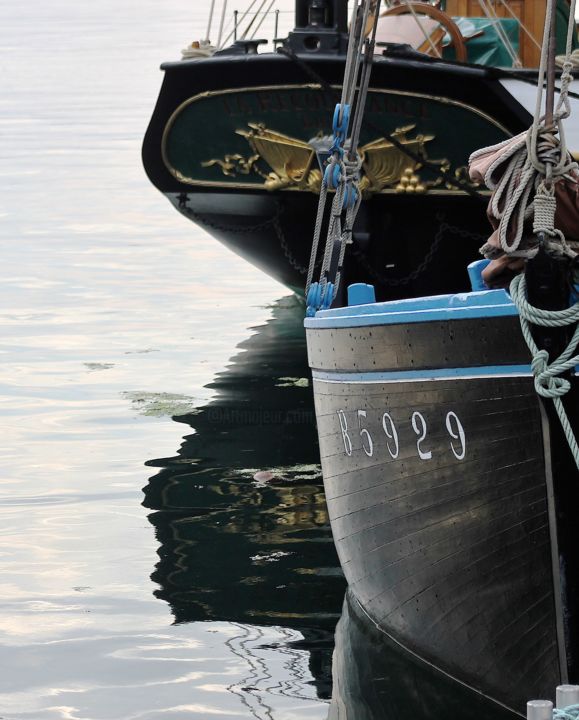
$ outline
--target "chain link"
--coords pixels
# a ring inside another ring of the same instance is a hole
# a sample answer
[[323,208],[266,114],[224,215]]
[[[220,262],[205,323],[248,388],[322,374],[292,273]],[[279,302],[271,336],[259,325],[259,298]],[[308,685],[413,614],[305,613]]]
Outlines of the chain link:
[[226,225],[210,221],[202,214],[200,214],[191,209],[188,204],[189,199],[187,193],[181,193],[178,198],[178,207],[181,212],[185,214],[200,225],[219,231],[235,234],[249,234],[264,229],[274,224],[279,218],[283,210],[279,201],[276,205],[276,214],[272,217],[259,223],[252,225]]
[[280,220],[282,212],[281,212],[274,218],[273,225],[282,250],[291,267],[295,269],[299,274],[305,276],[307,273],[307,268],[299,262],[293,254],[287,242]]
[[285,257],[288,261],[291,267],[297,271],[300,275],[306,275],[308,269],[302,265],[292,252],[288,244],[285,234],[281,225],[281,217],[284,211],[283,205],[278,199],[276,202],[276,211],[273,217],[259,223],[252,225],[226,225],[210,221],[204,216],[192,210],[188,205],[188,197],[186,193],[182,193],[178,198],[179,204],[179,210],[203,227],[207,227],[217,231],[235,234],[248,234],[271,227],[273,227]]
[[382,285],[389,287],[399,287],[408,285],[422,275],[427,269],[438,251],[447,231],[454,235],[467,239],[472,239],[478,242],[486,241],[486,236],[471,232],[457,226],[451,225],[445,222],[443,213],[437,213],[436,218],[440,224],[432,244],[420,264],[411,272],[406,276],[402,278],[388,278],[373,268],[368,259],[363,253],[353,248],[352,253],[358,261],[371,277]]

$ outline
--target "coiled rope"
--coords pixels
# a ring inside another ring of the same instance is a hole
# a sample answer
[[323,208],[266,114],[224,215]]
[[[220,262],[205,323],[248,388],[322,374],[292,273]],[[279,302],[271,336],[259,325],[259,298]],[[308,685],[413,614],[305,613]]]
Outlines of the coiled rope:
[[[577,467],[579,470],[579,446],[561,398],[571,390],[571,382],[566,378],[561,376],[569,371],[573,372],[579,364],[579,324],[579,303],[561,311],[547,311],[532,306],[527,299],[525,275],[521,274],[513,279],[510,286],[510,293],[519,313],[521,327],[523,335],[532,356],[531,368],[533,373],[535,390],[541,397],[552,400]],[[551,363],[548,351],[537,346],[531,332],[531,325],[546,327],[566,327],[576,324],[572,339],[567,348]]]
[[[506,152],[492,163],[485,174],[485,181],[493,193],[489,210],[499,220],[498,235],[502,252],[508,256],[535,257],[541,244],[547,253],[576,259],[577,255],[569,246],[564,235],[554,224],[557,205],[555,185],[564,178],[577,182],[569,173],[578,169],[567,151],[563,122],[570,114],[568,90],[572,78],[571,71],[574,64],[571,56],[575,13],[575,0],[571,1],[566,50],[560,82],[560,97],[552,114],[548,111],[550,98],[546,99],[546,114],[542,116],[543,98],[543,85],[546,78],[549,51],[554,52],[550,42],[552,27],[555,21],[554,0],[548,0],[539,74],[537,99],[533,123],[529,131],[517,139],[505,142]],[[510,286],[510,293],[519,313],[522,332],[532,356],[531,366],[534,378],[535,390],[541,397],[552,400],[577,467],[579,470],[579,446],[562,400],[571,388],[571,382],[564,375],[574,373],[579,361],[579,302],[564,310],[550,311],[537,308],[528,303],[525,276],[521,274],[513,279]],[[565,350],[551,363],[548,351],[537,346],[531,332],[531,325],[553,328],[575,327],[571,340]],[[533,242],[524,237],[525,224],[533,218]],[[497,182],[493,178],[493,172],[508,159],[506,170]],[[482,248],[492,257],[494,250],[487,245]],[[474,154],[489,153],[489,148]]]
[[579,704],[573,705],[560,709],[553,709],[553,720],[579,720]]
[[[499,221],[498,236],[502,252],[510,256],[533,257],[538,249],[537,243],[523,237],[525,222],[533,218],[533,233],[547,236],[547,249],[554,253],[574,256],[562,233],[555,228],[555,213],[556,209],[555,184],[564,178],[572,180],[570,172],[579,168],[568,153],[562,121],[570,115],[569,86],[573,79],[571,72],[573,68],[572,51],[574,24],[575,0],[571,0],[565,59],[562,64],[559,99],[551,121],[542,116],[543,90],[546,73],[550,33],[554,15],[551,11],[555,0],[548,0],[547,11],[538,81],[538,90],[533,123],[529,131],[519,137],[473,153],[470,162],[490,152],[505,148],[505,153],[500,153],[485,173],[484,182],[493,192],[489,209]],[[486,245],[481,250],[490,258],[496,257],[497,249]],[[497,182],[494,177],[495,172],[508,161],[506,168]]]

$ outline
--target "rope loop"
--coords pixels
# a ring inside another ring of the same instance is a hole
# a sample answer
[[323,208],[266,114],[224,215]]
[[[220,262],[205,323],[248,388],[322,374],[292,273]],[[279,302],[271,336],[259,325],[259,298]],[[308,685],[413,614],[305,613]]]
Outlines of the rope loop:
[[571,383],[566,379],[558,376],[559,368],[549,365],[549,353],[545,350],[539,350],[532,359],[531,367],[534,377],[534,383],[536,392],[544,398],[552,399],[564,396],[571,388]]
[[[533,307],[527,299],[525,274],[520,274],[513,279],[510,286],[510,294],[519,314],[522,333],[532,356],[531,367],[534,379],[535,390],[541,397],[552,399],[565,436],[577,467],[579,470],[579,445],[562,400],[572,387],[570,381],[561,375],[574,371],[579,364],[579,302],[568,308],[558,311],[549,311]],[[575,325],[574,333],[567,347],[558,358],[551,362],[548,352],[544,349],[539,349],[531,333],[531,324],[546,327],[562,327]]]

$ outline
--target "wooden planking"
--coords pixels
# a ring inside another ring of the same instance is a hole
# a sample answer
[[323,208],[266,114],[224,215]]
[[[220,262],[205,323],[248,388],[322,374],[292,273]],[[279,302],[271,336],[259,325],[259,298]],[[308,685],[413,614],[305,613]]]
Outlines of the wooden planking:
[[416,720],[420,718],[444,718],[450,720],[514,720],[521,717],[493,703],[489,699],[454,681],[423,662],[393,641],[370,622],[361,610],[355,598],[348,594],[336,633],[332,672],[333,678],[332,700],[328,720],[376,720],[386,718],[401,720]]
[[[512,702],[514,686],[517,703],[546,692],[559,680],[548,525],[540,417],[530,378],[494,378],[473,380],[382,384],[315,383],[321,454],[333,533],[346,577],[363,606],[382,627],[413,650],[501,701]],[[384,407],[391,412],[420,409],[431,421],[432,432],[427,437],[434,456],[424,463],[416,455],[416,437],[408,418],[400,425],[399,441],[404,450],[395,461],[388,456],[376,430]],[[469,453],[464,464],[449,456],[442,418],[451,406],[464,421]],[[354,437],[356,410],[365,409],[367,426],[374,436],[376,452],[371,458],[364,453],[362,439]],[[347,457],[336,410],[346,408],[352,429],[353,451]]]
[[423,368],[474,367],[489,365],[525,364],[530,362],[529,352],[521,335],[518,317],[497,317],[499,318],[454,320],[426,323],[374,326],[357,328],[313,329],[307,332],[308,355],[310,366],[318,370],[355,371],[360,372],[390,370],[414,370]]
[[[524,67],[538,67],[540,59],[540,48],[542,41],[545,18],[545,3],[541,0],[508,0],[509,7],[520,21],[527,29],[539,46],[521,29],[519,33],[519,43],[521,60]],[[480,17],[485,16],[477,0],[446,0],[445,7],[448,14],[452,16]],[[511,18],[512,16],[504,5],[501,0],[489,0],[491,5],[498,16],[502,18]]]

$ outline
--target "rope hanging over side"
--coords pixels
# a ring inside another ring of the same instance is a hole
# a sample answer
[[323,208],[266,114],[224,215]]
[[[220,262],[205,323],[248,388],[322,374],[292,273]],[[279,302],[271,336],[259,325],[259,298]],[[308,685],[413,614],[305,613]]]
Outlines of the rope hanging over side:
[[[574,27],[575,0],[571,4],[567,40],[567,48],[560,80],[560,95],[551,120],[542,115],[543,91],[547,66],[547,53],[551,29],[553,0],[548,0],[548,4],[538,82],[538,91],[533,123],[529,131],[494,146],[482,149],[472,154],[469,161],[471,179],[483,182],[494,192],[487,212],[495,231],[489,240],[481,249],[481,253],[492,260],[505,256],[522,258],[533,257],[538,249],[537,234],[545,236],[546,247],[550,252],[574,257],[575,251],[556,221],[557,197],[576,190],[579,177],[578,166],[567,150],[563,121],[570,115],[569,86],[572,80],[573,62],[571,58]],[[579,241],[579,229],[575,218],[564,228],[574,241]]]
[[[329,158],[324,170],[306,284],[307,316],[314,316],[317,310],[329,308],[338,293],[346,248],[352,241],[353,226],[361,203],[360,178],[361,160],[358,153],[358,145],[369,84],[374,51],[376,31],[378,23],[374,22],[370,38],[364,38],[370,14],[379,17],[380,0],[357,0],[353,10],[341,98],[335,109],[333,121],[334,136]],[[328,222],[328,228],[319,281],[312,282],[318,254],[329,190],[335,191]],[[351,118],[352,107],[356,109]]]
[[[571,262],[577,260],[577,254],[567,241],[563,227],[570,228],[577,240],[579,205],[576,200],[579,181],[578,167],[567,151],[563,122],[570,114],[568,92],[573,64],[571,56],[575,10],[575,0],[571,2],[566,51],[560,82],[560,95],[555,108],[553,95],[547,94],[543,116],[543,87],[546,77],[549,52],[555,52],[552,42],[555,18],[553,0],[548,0],[534,121],[529,131],[496,146],[478,151],[471,156],[471,177],[481,173],[487,185],[493,192],[488,211],[491,222],[495,221],[495,233],[480,251],[494,261],[498,258],[533,258],[541,247],[548,255],[568,258],[571,272]],[[532,356],[531,366],[536,391],[541,397],[552,400],[575,463],[579,471],[579,445],[562,399],[572,388],[571,382],[566,376],[574,374],[579,362],[579,301],[564,310],[550,311],[534,307],[528,302],[525,274],[519,274],[510,283],[510,293],[519,314],[522,333]],[[567,346],[556,359],[551,361],[548,350],[538,348],[531,331],[532,325],[550,328],[575,328]],[[565,197],[561,190],[576,194],[571,206],[570,221],[566,227],[558,215],[558,201]],[[554,93],[554,69],[553,65],[546,85]],[[576,717],[569,714],[561,714],[561,718]],[[575,276],[570,284],[578,282]]]
[[[524,259],[533,258],[541,247],[549,255],[568,259],[570,276],[573,262],[577,260],[576,246],[579,239],[579,169],[567,150],[563,121],[570,115],[569,88],[574,61],[572,55],[575,9],[575,0],[571,0],[567,38],[566,53],[563,59],[558,102],[554,101],[554,45],[555,0],[548,0],[538,81],[537,99],[532,126],[527,132],[491,147],[474,152],[469,161],[471,179],[482,180],[493,192],[487,213],[495,232],[480,251],[492,261],[485,270],[485,280],[496,281],[504,270],[519,272],[524,268]],[[510,283],[510,293],[519,313],[522,333],[532,356],[531,365],[536,391],[541,397],[552,400],[573,457],[579,470],[579,445],[563,403],[563,397],[571,390],[571,382],[566,376],[572,375],[579,364],[579,301],[564,310],[548,311],[534,307],[528,302],[525,275],[520,273]],[[551,361],[547,350],[538,348],[531,332],[532,325],[551,328],[575,327],[568,345],[557,358]],[[569,278],[571,286],[577,288],[579,278],[575,269],[575,276]],[[542,89],[547,80],[547,93]]]
[[[578,469],[579,469],[579,446],[561,398],[571,390],[571,382],[561,375],[574,371],[579,364],[579,303],[560,311],[547,311],[531,306],[527,299],[525,275],[521,274],[513,279],[510,288],[510,293],[519,313],[522,332],[532,356],[531,366],[534,378],[535,390],[543,398],[552,399],[566,438]],[[531,332],[531,325],[546,327],[559,327],[576,326],[572,339],[560,356],[551,362],[548,351],[537,346]]]

